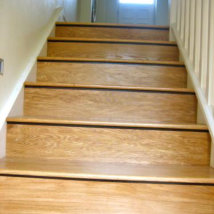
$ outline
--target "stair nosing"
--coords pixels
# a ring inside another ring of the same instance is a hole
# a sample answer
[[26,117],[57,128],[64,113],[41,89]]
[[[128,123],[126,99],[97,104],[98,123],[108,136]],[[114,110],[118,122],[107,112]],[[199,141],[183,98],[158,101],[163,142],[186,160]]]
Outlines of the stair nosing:
[[91,63],[89,62],[96,63],[112,63],[131,64],[140,64],[151,65],[170,66],[179,66],[183,67],[185,66],[184,63],[177,61],[163,61],[137,60],[127,60],[109,59],[99,59],[81,58],[63,57],[39,57],[37,58],[38,62],[47,62],[51,61],[56,62],[86,62]]
[[92,127],[90,126],[102,127],[106,127],[125,128],[135,128],[165,130],[176,130],[203,131],[208,132],[208,128],[206,125],[194,124],[173,124],[153,123],[138,123],[118,122],[110,122],[90,121],[84,121],[68,120],[60,119],[42,118],[38,118],[31,116],[27,117],[13,117],[7,118],[7,123],[10,124],[20,124],[18,123],[25,124],[37,124],[58,125],[62,125],[67,126],[65,125],[72,126],[85,126]]
[[137,91],[141,92],[142,91],[162,93],[162,92],[171,93],[193,94],[195,94],[194,90],[186,88],[167,88],[149,87],[145,87],[125,86],[120,86],[100,85],[96,85],[76,84],[70,84],[60,83],[40,82],[25,82],[25,87],[45,88],[69,88],[73,89],[77,88],[82,89],[88,89],[97,90],[101,89],[108,90],[129,91]]
[[133,25],[125,24],[121,24],[105,23],[85,23],[69,22],[58,22],[57,21],[56,26],[68,26],[66,27],[72,26],[89,27],[101,27],[122,28],[135,28],[150,29],[165,30],[169,31],[169,26],[155,25],[149,25],[137,24]]
[[[178,167],[179,171],[181,169],[185,171],[192,167],[195,168],[196,171],[204,168],[209,171],[206,172],[207,176],[212,172],[208,170],[214,170],[208,166],[177,166],[146,165],[125,164],[119,163],[119,165],[116,163],[97,163],[99,164],[87,162],[85,163],[90,165],[99,168],[93,170],[78,172],[74,169],[85,164],[80,162],[66,162],[69,167],[71,163],[71,168],[64,167],[66,169],[61,171],[50,169],[48,164],[55,165],[57,161],[57,169],[60,169],[61,163],[62,162],[56,160],[54,161],[50,159],[47,164],[46,163],[47,168],[36,169],[32,168],[29,170],[29,165],[36,166],[36,165],[40,166],[42,162],[48,160],[39,160],[39,162],[35,162],[30,159],[24,159],[20,160],[15,158],[3,158],[0,163],[0,176],[12,176],[29,177],[44,178],[55,179],[84,180],[109,181],[116,182],[114,181],[125,182],[143,182],[154,183],[191,184],[214,184],[214,177],[193,176],[191,177],[187,172],[186,176],[185,173],[180,175],[182,176],[174,175],[175,170],[170,172],[171,169]],[[129,170],[132,168],[142,171],[142,175],[138,174],[132,175],[124,173],[126,170],[119,171],[112,168],[113,164],[117,169],[117,167],[127,169],[127,165]],[[149,168],[153,168],[161,170],[166,170],[165,172],[151,175],[151,171]],[[25,164],[21,169],[13,166],[11,167],[6,164],[15,163],[15,165],[20,164],[27,163],[27,169]],[[104,171],[101,169],[105,167]],[[82,171],[81,167],[79,171]],[[167,173],[167,176],[164,174]]]
[[164,177],[158,178],[150,176],[137,176],[109,175],[104,175],[81,173],[61,173],[64,175],[60,175],[60,173],[48,172],[44,173],[44,172],[37,171],[13,170],[1,170],[0,168],[0,176],[8,176],[31,177],[40,178],[59,179],[80,180],[88,180],[95,181],[93,180],[102,181],[109,181],[116,182],[114,181],[123,182],[130,182],[134,183],[138,182],[145,183],[160,183],[165,184],[163,183],[178,184],[196,184],[194,185],[204,184],[213,185],[214,183],[214,178],[186,178],[168,177]]
[[49,37],[48,40],[48,42],[81,42],[98,43],[108,43],[125,44],[141,44],[154,45],[177,46],[176,42],[167,41],[163,41],[147,40],[136,40],[118,39],[97,39],[81,38],[63,37]]

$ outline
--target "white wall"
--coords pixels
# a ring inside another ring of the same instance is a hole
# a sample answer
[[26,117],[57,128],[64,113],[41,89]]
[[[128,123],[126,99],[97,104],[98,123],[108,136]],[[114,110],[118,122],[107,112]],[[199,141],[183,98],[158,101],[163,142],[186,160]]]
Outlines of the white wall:
[[[118,0],[97,0],[97,18],[96,22],[113,23],[117,23],[118,19]],[[156,0],[155,20],[155,24],[158,25],[168,25],[169,23],[169,11],[168,0]]]
[[97,0],[96,15],[96,22],[100,23],[104,23],[107,22],[107,13],[108,11],[106,10],[106,6],[108,2],[105,0],[99,0],[98,2]]
[[[65,14],[64,16],[69,19],[75,19],[76,15],[70,14],[67,7],[71,8],[71,4],[74,4],[73,11],[76,11],[77,2],[73,0],[50,0],[0,0],[0,58],[3,58],[5,62],[4,67],[5,67],[3,76],[0,75],[0,149],[0,157],[4,156],[4,140],[2,139],[5,133],[4,129],[5,125],[5,120],[9,113],[17,97],[20,93],[22,86],[33,66],[36,60],[36,58],[44,44],[54,24],[53,20],[57,18],[59,14],[59,8],[66,4]],[[16,112],[21,112],[16,110]]]
[[64,0],[64,12],[65,20],[68,22],[76,22],[78,17],[78,0]]
[[84,22],[88,23],[91,22],[91,14],[92,4],[92,0],[78,0],[78,21],[80,22]]
[[97,0],[97,17],[96,22],[111,23],[117,23],[118,19],[118,0]]
[[156,18],[155,24],[158,25],[169,25],[169,7],[168,0],[157,0],[156,11],[156,15],[155,20]]

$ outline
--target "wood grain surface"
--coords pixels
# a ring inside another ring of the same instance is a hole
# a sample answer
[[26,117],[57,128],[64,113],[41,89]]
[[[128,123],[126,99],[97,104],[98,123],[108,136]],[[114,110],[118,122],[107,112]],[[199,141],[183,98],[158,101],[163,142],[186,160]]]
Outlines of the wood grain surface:
[[147,28],[154,29],[158,29],[169,30],[169,26],[159,25],[154,25],[136,24],[129,24],[111,23],[97,23],[79,22],[58,22],[57,21],[56,26],[74,26],[91,27],[107,27],[124,28],[140,28],[144,29]]
[[179,124],[188,123],[196,123],[196,98],[193,94],[152,92],[141,92],[118,90],[114,90],[74,89],[70,89],[36,88],[25,88],[25,104],[24,108],[25,116],[36,116],[59,119],[64,119],[90,121],[115,122],[149,123],[175,123]]
[[185,67],[184,63],[180,61],[163,61],[145,60],[131,60],[115,59],[94,58],[85,58],[67,57],[58,57],[42,56],[44,57],[39,57],[37,58],[39,62],[86,62],[93,63],[91,62],[98,63],[112,63],[127,64],[125,65],[129,64],[150,65],[159,65],[172,66]]
[[145,60],[168,61],[177,61],[179,56],[178,50],[177,46],[171,45],[164,45],[145,43],[140,44],[130,43],[121,43],[119,44],[115,41],[114,43],[110,42],[106,42],[104,43],[100,41],[80,41],[82,40],[76,41],[70,41],[70,40],[63,42],[59,40],[49,40],[48,45],[48,56],[53,57],[72,57],[94,59],[92,58],[105,59],[112,59],[135,60]]
[[132,39],[138,40],[136,39],[143,40],[153,40],[168,41],[169,39],[169,31],[168,29],[152,28],[133,28],[123,27],[103,26],[92,26],[94,27],[88,26],[61,26],[57,25],[56,30],[56,36],[59,37],[70,37],[77,38],[81,37],[88,38],[119,39]]
[[126,128],[90,127],[74,127],[43,125],[30,125],[8,124],[7,139],[7,156],[12,157],[27,158],[60,159],[76,161],[128,163],[151,164],[165,164],[198,165],[209,165],[210,153],[210,137],[208,132],[160,130],[150,130]]
[[177,43],[174,41],[164,41],[148,40],[144,40],[126,39],[113,39],[95,38],[85,38],[77,37],[79,38],[63,37],[49,37],[48,40],[50,42],[81,42],[94,43],[98,43],[96,42],[103,44],[107,43],[110,44],[136,44],[143,45],[141,44],[148,45],[154,45],[169,46],[173,46],[177,47]]
[[140,182],[158,182],[176,184],[174,183],[187,184],[193,184],[210,185],[214,184],[214,169],[207,166],[200,166],[192,165],[194,166],[182,165],[152,165],[124,163],[112,163],[96,162],[72,161],[60,159],[44,159],[38,158],[34,159],[30,158],[7,158],[0,160],[0,176],[7,175],[14,176],[12,175],[25,176],[39,177],[46,178],[53,178],[89,180],[111,181]]
[[23,116],[19,117],[13,117],[7,118],[7,123],[12,124],[18,124],[16,123],[23,124],[37,124],[56,125],[79,126],[95,126],[99,127],[128,128],[142,128],[147,129],[168,130],[172,130],[193,131],[197,131],[208,132],[208,128],[207,125],[201,124],[189,124],[161,123],[136,123],[128,122],[130,123],[122,122],[112,122],[92,121],[82,121],[63,119],[57,119],[41,117],[36,117],[34,116],[30,117],[26,116]]
[[159,184],[107,182],[90,181],[77,181],[67,180],[26,178],[6,177],[0,177],[0,212],[9,214],[14,213],[25,213],[44,214],[48,213],[57,214],[83,214],[101,213],[106,214],[128,214],[132,213],[139,214],[173,214],[213,214],[214,210],[214,186],[182,185],[173,185]]
[[190,94],[195,95],[195,93],[193,89],[187,88],[161,88],[153,87],[133,86],[120,86],[100,85],[96,85],[76,84],[58,83],[44,82],[25,82],[25,84],[24,84],[26,88],[45,88],[54,89],[58,88],[71,89],[86,89],[91,90],[89,89],[96,90],[116,90],[123,91],[140,92],[144,92],[171,93],[175,93],[180,94],[178,93],[186,94]]
[[38,67],[37,82],[25,82],[24,117],[8,118],[7,135],[6,158],[0,160],[0,214],[126,214],[214,214],[214,170],[209,166],[210,160],[211,140],[207,125],[196,124],[197,100],[194,91],[187,88],[187,74],[184,64],[179,61],[179,52],[176,43],[168,41],[169,27],[159,26],[75,23],[56,23],[56,37],[48,39],[48,57],[38,57]]
[[138,87],[142,86],[146,87],[185,88],[187,85],[187,75],[185,67],[166,66],[130,64],[97,63],[83,63],[73,62],[69,63],[63,62],[38,62],[37,81],[42,82],[75,84],[98,85],[121,86],[134,86]]

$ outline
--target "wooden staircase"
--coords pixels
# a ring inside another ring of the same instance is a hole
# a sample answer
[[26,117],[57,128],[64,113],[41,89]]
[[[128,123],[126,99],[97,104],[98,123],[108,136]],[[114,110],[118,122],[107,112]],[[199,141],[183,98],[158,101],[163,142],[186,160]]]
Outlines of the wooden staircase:
[[8,118],[7,143],[7,153],[6,158],[0,161],[0,214],[25,214],[30,213],[37,214],[126,214],[214,214],[214,170],[210,166],[210,137],[207,127],[196,123],[197,111],[197,100],[193,90],[187,88],[187,75],[184,65],[178,61],[179,53],[176,43],[168,41],[169,28],[160,26],[153,26],[102,24],[56,23],[56,37],[48,39],[48,56],[38,58],[37,82],[25,82],[24,117]]

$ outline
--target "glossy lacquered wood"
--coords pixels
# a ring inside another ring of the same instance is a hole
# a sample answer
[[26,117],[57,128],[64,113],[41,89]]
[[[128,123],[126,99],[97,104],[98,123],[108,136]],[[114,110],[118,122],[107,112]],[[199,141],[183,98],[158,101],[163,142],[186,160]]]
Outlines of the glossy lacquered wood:
[[25,116],[23,117],[13,117],[7,118],[7,122],[11,124],[15,123],[28,124],[39,124],[54,125],[59,124],[57,125],[78,126],[88,126],[109,127],[130,128],[142,128],[146,129],[173,130],[183,130],[189,131],[187,130],[196,131],[207,131],[208,133],[208,128],[206,125],[200,124],[185,124],[155,123],[135,123],[129,122],[131,123],[119,122],[115,122],[89,121],[80,121],[64,119],[58,119],[39,117],[34,117],[36,116],[30,117]]
[[143,44],[154,45],[169,46],[173,46],[177,47],[177,46],[176,42],[172,41],[163,41],[147,40],[143,40],[125,39],[113,39],[95,38],[97,39],[91,38],[84,38],[78,37],[80,38],[62,37],[49,37],[48,41],[51,42],[80,42],[95,43],[97,42],[103,44],[107,43],[120,44]]
[[123,128],[97,127],[90,126],[86,127],[82,126],[73,126],[69,127],[57,125],[35,124],[8,124],[7,141],[7,157],[31,158],[56,159],[60,159],[76,161],[84,161],[126,163],[153,164],[188,165],[209,165],[210,147],[210,137],[208,132],[191,131],[183,130],[164,130]]
[[126,64],[124,65],[130,64],[135,65],[133,64],[146,65],[157,65],[174,66],[185,67],[184,63],[179,61],[163,61],[145,60],[134,60],[136,59],[130,60],[116,59],[112,59],[94,58],[85,58],[67,57],[54,57],[46,56],[44,57],[39,57],[37,58],[39,62],[81,62],[106,63],[115,63]]
[[[6,158],[0,161],[0,213],[5,214],[98,214],[129,214],[214,214],[214,170],[209,167],[211,139],[206,125],[196,124],[196,110],[197,102],[194,90],[186,88],[187,77],[185,68],[183,63],[179,62],[178,48],[174,42],[166,41],[166,33],[169,29],[163,26],[136,26],[108,24],[96,24],[58,23],[56,33],[62,37],[48,39],[48,57],[39,57],[37,83],[25,82],[24,117],[9,118],[7,129],[7,145]],[[83,33],[85,38],[80,38]]]
[[39,61],[38,64],[37,81],[41,82],[73,84],[92,85],[122,86],[149,87],[182,88],[186,87],[187,74],[185,68],[180,66],[149,65],[139,64],[127,64],[111,63],[107,63],[79,62],[43,62]]
[[57,24],[56,29],[56,36],[59,37],[68,37],[79,38],[83,37],[87,38],[118,39],[122,39],[149,40],[153,40],[168,41],[169,39],[169,29],[167,28],[160,28],[152,26],[148,27],[149,26],[135,27],[124,26],[102,25],[71,25],[60,23],[62,24]]
[[83,88],[58,88],[36,87],[27,87],[25,90],[25,106],[24,110],[25,116],[36,116],[59,119],[64,119],[90,121],[115,122],[151,123],[196,123],[196,98],[194,94],[190,93],[181,93],[146,91],[122,90]]
[[152,184],[140,183],[132,183],[88,181],[72,181],[68,180],[25,178],[7,177],[0,177],[0,213],[24,213],[45,214],[49,213],[58,214],[68,214],[72,213],[79,214],[90,214],[94,213],[113,214],[128,214],[132,213],[139,214],[173,214],[213,214],[214,210],[214,186],[182,185]]
[[111,23],[95,23],[73,22],[58,22],[57,21],[56,26],[71,26],[94,27],[107,27],[124,28],[140,28],[145,29],[143,28],[158,29],[169,30],[169,26],[159,25],[152,25],[136,24],[127,24]]
[[179,93],[188,94],[192,94],[194,95],[195,93],[193,89],[185,88],[160,88],[152,87],[132,86],[113,86],[102,84],[104,85],[94,84],[96,85],[78,84],[71,84],[61,83],[41,82],[25,82],[25,87],[29,88],[33,87],[34,88],[58,88],[77,89],[94,89],[112,90],[131,91],[135,92],[136,91],[143,92],[141,91],[155,92],[159,92],[159,93],[163,92],[168,93],[166,92]]
[[177,46],[173,43],[168,42],[146,41],[142,41],[116,40],[110,40],[95,39],[97,40],[87,39],[53,38],[49,39],[48,46],[48,56],[55,57],[71,57],[95,59],[112,59],[135,60],[145,60],[168,61],[177,61],[179,56]]
[[176,184],[174,183],[189,184],[200,184],[205,185],[210,184],[214,184],[214,170],[208,166],[197,166],[175,165],[148,165],[125,163],[112,163],[76,161],[53,159],[42,159],[37,157],[36,159],[16,158],[8,158],[0,160],[0,175],[10,175],[27,176],[47,178],[54,178],[88,180],[112,181],[135,182],[152,182],[169,183]]

